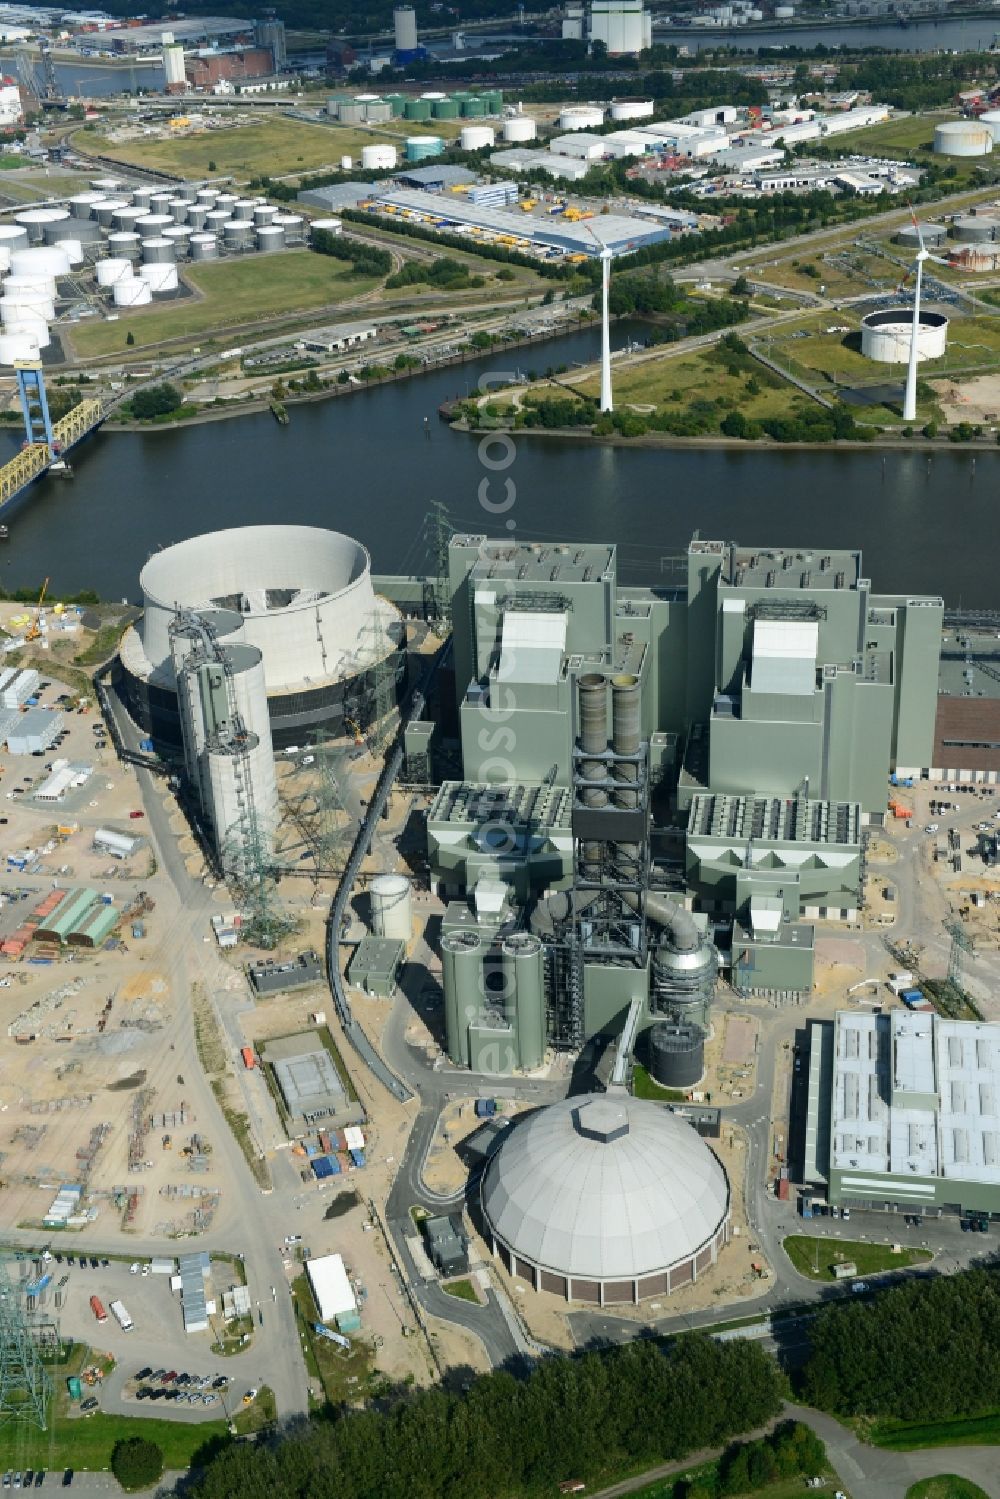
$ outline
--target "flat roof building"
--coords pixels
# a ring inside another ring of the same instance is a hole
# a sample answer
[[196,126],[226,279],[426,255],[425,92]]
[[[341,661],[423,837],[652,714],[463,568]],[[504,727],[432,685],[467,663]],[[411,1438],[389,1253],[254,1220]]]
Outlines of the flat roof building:
[[935,1013],[894,1010],[886,1014],[839,1011],[833,1022],[810,1023],[809,1095],[805,1149],[805,1177],[825,1185],[831,1203],[907,1210],[1000,1213],[1000,1023],[952,1020]]
[[266,1059],[272,1069],[288,1114],[294,1122],[309,1124],[323,1120],[341,1112],[347,1103],[346,1091],[332,1059],[320,1037],[313,1033],[303,1033],[267,1042]]
[[357,1303],[342,1257],[339,1252],[306,1260],[306,1272],[320,1319],[324,1323],[335,1321],[338,1317],[357,1312]]

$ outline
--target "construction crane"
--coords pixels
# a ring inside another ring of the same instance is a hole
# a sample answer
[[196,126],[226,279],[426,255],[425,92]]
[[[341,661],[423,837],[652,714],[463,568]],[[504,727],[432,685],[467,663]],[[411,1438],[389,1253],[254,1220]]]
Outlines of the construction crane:
[[39,638],[41,634],[40,621],[42,607],[50,580],[48,576],[44,581],[32,620],[25,634],[25,641],[29,642]]

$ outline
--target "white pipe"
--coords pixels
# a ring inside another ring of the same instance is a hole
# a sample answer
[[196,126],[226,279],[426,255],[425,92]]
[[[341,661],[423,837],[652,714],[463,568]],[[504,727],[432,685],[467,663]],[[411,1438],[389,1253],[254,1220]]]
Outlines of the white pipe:
[[917,409],[916,397],[920,304],[924,252],[921,250],[917,257],[917,268],[909,355],[903,407],[903,420],[909,422],[916,421]]
[[602,336],[600,412],[609,412],[613,410],[611,375],[609,320],[609,294],[611,250],[605,246],[601,253],[602,269]]

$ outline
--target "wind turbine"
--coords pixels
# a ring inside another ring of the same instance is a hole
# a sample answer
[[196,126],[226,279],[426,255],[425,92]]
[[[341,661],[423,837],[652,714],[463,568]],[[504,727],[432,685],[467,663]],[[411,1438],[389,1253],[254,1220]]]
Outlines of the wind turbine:
[[903,407],[903,421],[914,422],[917,414],[916,397],[918,352],[920,324],[920,304],[924,262],[930,259],[947,266],[949,262],[941,257],[933,255],[925,247],[919,222],[911,209],[911,218],[917,234],[919,248],[915,258],[916,274],[910,344]]
[[609,310],[610,267],[614,252],[596,233],[589,223],[585,221],[586,228],[600,248],[600,257],[602,268],[602,331],[601,354],[601,381],[599,407],[600,412],[611,412],[613,408],[611,373]]

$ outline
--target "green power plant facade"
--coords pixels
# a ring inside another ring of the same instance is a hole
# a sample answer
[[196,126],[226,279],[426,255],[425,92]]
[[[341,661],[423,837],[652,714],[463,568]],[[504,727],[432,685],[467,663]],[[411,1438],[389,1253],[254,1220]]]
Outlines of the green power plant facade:
[[[428,854],[434,886],[448,902],[443,968],[450,1056],[467,1067],[503,1054],[507,1069],[535,1066],[548,1048],[575,1049],[594,1039],[639,1041],[663,1022],[675,1028],[654,1049],[661,1059],[703,1041],[717,968],[724,962],[737,989],[778,999],[802,997],[812,986],[815,920],[856,920],[861,899],[863,827],[885,816],[888,775],[919,775],[932,764],[943,603],[940,598],[874,595],[858,552],[761,547],[695,538],[661,587],[621,587],[614,545],[526,544],[460,533],[447,548],[447,589],[463,779],[443,782],[428,813]],[[503,946],[522,936],[529,941],[519,966]],[[411,725],[406,749],[423,764],[423,742]],[[692,1055],[676,1065],[690,1076]]]

